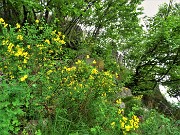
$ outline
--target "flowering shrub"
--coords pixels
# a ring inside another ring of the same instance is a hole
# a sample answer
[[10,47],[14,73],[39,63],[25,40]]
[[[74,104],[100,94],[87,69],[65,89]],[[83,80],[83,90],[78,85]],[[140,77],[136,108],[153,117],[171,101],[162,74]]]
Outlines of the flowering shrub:
[[[66,60],[66,56],[65,37],[62,33],[43,23],[43,21],[36,20],[32,26],[27,23],[23,26],[17,23],[15,28],[5,23],[1,17],[0,20],[0,29],[2,33],[0,36],[0,71],[2,74],[1,93],[0,98],[3,103],[0,109],[1,113],[1,120],[4,124],[0,125],[1,131],[4,131],[4,134],[12,133],[17,134],[21,132],[26,133],[41,134],[46,132],[47,128],[44,128],[44,119],[51,121],[46,124],[46,126],[50,126],[50,122],[52,127],[57,128],[58,132],[64,134],[67,130],[66,126],[70,124],[66,121],[74,123],[69,129],[73,130],[77,130],[76,123],[85,123],[91,129],[90,132],[96,132],[100,133],[105,132],[113,132],[116,134],[125,134],[138,128],[139,120],[132,112],[128,114],[124,114],[122,109],[117,108],[121,102],[119,98],[114,105],[113,96],[119,88],[116,84],[116,73],[112,73],[111,71],[100,71],[96,68],[88,64],[82,60],[78,60],[69,66]],[[41,130],[36,127],[28,126],[30,121],[34,120],[38,120],[37,125],[42,126]],[[10,116],[7,120],[7,112]],[[50,129],[51,134],[56,133],[51,130]],[[7,92],[7,96],[2,96]],[[90,58],[89,54],[86,59]]]

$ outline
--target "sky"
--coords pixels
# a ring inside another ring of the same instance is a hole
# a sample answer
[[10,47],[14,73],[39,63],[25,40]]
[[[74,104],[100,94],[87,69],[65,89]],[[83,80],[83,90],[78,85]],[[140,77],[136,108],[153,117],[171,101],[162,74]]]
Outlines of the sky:
[[[144,0],[144,3],[143,1],[142,5],[144,8],[144,14],[148,16],[149,17],[153,17],[158,11],[159,5],[164,4],[162,3],[166,3],[169,4],[170,0]],[[173,2],[175,2],[180,3],[180,0],[173,0]]]
[[[148,16],[149,17],[153,17],[158,11],[159,6],[163,4],[164,3],[165,3],[169,4],[170,0],[144,0],[144,3],[143,1],[142,5],[144,9],[144,15]],[[160,90],[169,102],[173,103],[177,103],[179,101],[175,98],[168,97],[170,96],[167,94],[167,90],[166,87],[165,87],[161,85],[159,85]],[[173,0],[173,2],[175,2],[180,3],[180,0]]]

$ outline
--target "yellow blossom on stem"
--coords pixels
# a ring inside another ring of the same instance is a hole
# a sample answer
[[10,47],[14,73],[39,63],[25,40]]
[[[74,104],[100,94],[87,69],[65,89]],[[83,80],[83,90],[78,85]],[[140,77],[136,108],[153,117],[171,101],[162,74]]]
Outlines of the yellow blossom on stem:
[[88,55],[85,57],[88,59],[91,57]]
[[47,38],[44,42],[48,44],[50,44],[50,42]]
[[25,81],[28,77],[28,75],[24,75],[24,76],[20,78],[20,81]]
[[126,131],[130,131],[131,127],[130,125],[126,125],[125,127]]
[[93,70],[92,68],[91,74],[98,74],[98,70],[94,68]]
[[21,27],[19,23],[16,23],[16,28],[19,29]]
[[121,104],[122,103],[121,99],[120,99],[116,100],[116,102],[117,104]]
[[35,20],[35,24],[36,22],[38,25],[39,21],[40,20]]
[[96,61],[94,59],[93,64],[96,64]]
[[4,19],[2,18],[0,18],[0,24],[4,23]]
[[23,40],[23,36],[21,35],[19,35],[18,34],[17,39],[22,41]]
[[3,23],[4,27],[5,28],[9,25],[5,23],[5,22]]

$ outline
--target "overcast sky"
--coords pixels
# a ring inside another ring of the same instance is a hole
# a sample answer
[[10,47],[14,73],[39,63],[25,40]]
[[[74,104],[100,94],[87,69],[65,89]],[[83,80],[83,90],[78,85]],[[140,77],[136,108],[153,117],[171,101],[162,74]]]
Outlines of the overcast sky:
[[[148,15],[146,16],[151,17],[155,15],[158,11],[159,5],[164,4],[162,3],[167,3],[167,4],[171,1],[169,0],[144,0],[144,2],[142,4],[143,8],[144,6],[144,11],[145,15]],[[180,3],[180,0],[173,0],[173,2],[175,2]]]

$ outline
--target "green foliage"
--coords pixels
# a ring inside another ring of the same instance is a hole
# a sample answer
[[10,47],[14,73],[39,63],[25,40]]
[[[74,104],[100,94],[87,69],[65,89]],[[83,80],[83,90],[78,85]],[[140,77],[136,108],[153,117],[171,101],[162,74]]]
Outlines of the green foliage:
[[[126,98],[118,97],[119,90],[125,85],[133,89],[133,93],[138,94],[140,93],[148,95],[148,90],[152,91],[158,82],[163,83],[169,87],[169,93],[173,96],[177,96],[179,85],[176,83],[179,79],[179,37],[178,31],[179,25],[179,5],[172,6],[170,11],[167,5],[160,9],[159,14],[149,22],[148,32],[144,33],[138,22],[138,14],[141,14],[141,9],[136,9],[142,0],[130,1],[121,1],[117,0],[109,1],[65,0],[46,0],[40,4],[38,0],[20,0],[16,1],[12,0],[3,0],[0,4],[1,15],[4,19],[0,18],[0,100],[0,129],[2,134],[42,135],[51,134],[55,135],[68,134],[72,135],[89,134],[96,135],[100,134],[104,135],[135,134],[155,134],[179,134],[178,123],[154,111],[149,111],[145,112],[141,100],[142,96],[133,96]],[[125,67],[115,62],[116,57],[112,54],[119,50],[124,50],[127,55],[125,58],[126,63]],[[169,81],[162,81],[165,76],[169,77]],[[100,60],[102,69],[97,65]],[[121,108],[122,104],[126,105],[125,109]],[[84,32],[87,27],[88,32]],[[48,14],[52,11],[52,15]],[[44,20],[36,18],[44,18]],[[89,30],[92,26],[93,30]]]
[[[113,96],[119,88],[116,84],[117,73],[113,71],[101,71],[82,60],[78,60],[68,66],[68,61],[71,57],[73,50],[65,48],[64,35],[43,22],[43,21],[36,20],[33,25],[26,24],[22,27],[17,23],[15,28],[7,25],[2,18],[0,23],[2,31],[0,46],[1,48],[1,70],[2,76],[1,91],[2,109],[1,107],[2,123],[2,131],[6,134],[13,132],[15,134],[21,133],[28,134],[60,134],[77,133],[82,134],[96,131],[98,133],[105,132],[109,133],[111,130],[115,134],[121,134],[138,128],[139,119],[130,112],[126,117],[118,108],[118,104],[114,104]],[[134,121],[137,125],[132,125]],[[96,63],[95,59],[92,63]],[[130,119],[132,123],[128,123]],[[120,124],[121,119],[123,124]],[[5,93],[7,96],[3,97]]]
[[178,135],[180,131],[180,129],[176,126],[178,126],[177,120],[177,122],[171,119],[166,117],[163,115],[158,113],[154,110],[151,111],[147,112],[146,112],[143,119],[144,119],[142,124],[140,124],[140,129],[139,127],[140,132],[139,135],[143,134],[152,135],[150,134],[165,135],[169,134]]
[[12,133],[17,134],[20,129],[20,128],[23,118],[26,114],[25,110],[24,109],[29,107],[30,99],[32,99],[32,96],[30,95],[30,91],[27,86],[27,84],[23,84],[19,85],[17,82],[13,81],[7,84],[5,81],[3,81],[0,88],[1,88],[0,101],[1,99],[0,107],[1,105],[0,112],[0,125],[1,133],[5,135],[7,135],[9,134],[8,130],[9,131]]

